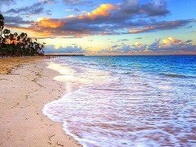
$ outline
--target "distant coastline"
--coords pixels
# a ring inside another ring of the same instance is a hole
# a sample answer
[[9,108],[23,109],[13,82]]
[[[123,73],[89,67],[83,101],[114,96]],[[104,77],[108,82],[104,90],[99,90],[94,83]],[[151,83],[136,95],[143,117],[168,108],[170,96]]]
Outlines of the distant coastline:
[[74,54],[60,53],[61,54],[57,53],[46,53],[48,54],[44,54],[44,56],[86,56],[83,54]]
[[176,53],[170,54],[172,53],[168,53],[152,54],[85,54],[69,53],[45,53],[44,56],[196,56],[196,53],[183,53],[185,54],[181,53],[183,54]]

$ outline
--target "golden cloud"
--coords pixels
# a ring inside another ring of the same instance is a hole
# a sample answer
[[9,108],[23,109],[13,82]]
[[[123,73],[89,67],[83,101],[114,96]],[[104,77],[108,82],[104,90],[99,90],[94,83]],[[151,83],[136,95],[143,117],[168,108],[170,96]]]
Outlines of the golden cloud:
[[168,46],[172,44],[178,44],[182,43],[182,41],[174,38],[173,37],[169,37],[162,40],[162,45],[164,46]]
[[63,24],[61,21],[47,18],[39,18],[37,22],[36,23],[38,26],[48,28],[54,28],[52,29],[58,28],[64,25]]
[[133,34],[145,32],[151,30],[156,29],[156,26],[147,26],[143,28],[134,28],[130,30],[129,29],[129,33]]
[[78,18],[80,19],[84,19],[89,18],[93,20],[96,18],[102,16],[100,17],[105,17],[109,16],[111,10],[113,10],[117,8],[113,5],[109,4],[101,4],[100,6],[91,12],[84,14],[79,15]]
[[137,42],[135,42],[134,46],[137,47],[141,47],[143,45],[141,43]]

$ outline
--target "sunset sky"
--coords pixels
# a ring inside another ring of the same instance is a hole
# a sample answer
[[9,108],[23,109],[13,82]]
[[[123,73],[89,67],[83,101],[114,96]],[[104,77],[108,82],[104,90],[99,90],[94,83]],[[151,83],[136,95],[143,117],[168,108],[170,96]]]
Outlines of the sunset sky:
[[5,27],[13,31],[11,32],[26,32],[29,36],[38,38],[40,42],[46,42],[45,51],[48,52],[82,53],[89,54],[169,54],[181,54],[192,53],[196,54],[196,0],[99,0],[95,1],[91,0],[33,0],[29,1],[23,0],[0,0],[0,13],[4,15],[5,19]]

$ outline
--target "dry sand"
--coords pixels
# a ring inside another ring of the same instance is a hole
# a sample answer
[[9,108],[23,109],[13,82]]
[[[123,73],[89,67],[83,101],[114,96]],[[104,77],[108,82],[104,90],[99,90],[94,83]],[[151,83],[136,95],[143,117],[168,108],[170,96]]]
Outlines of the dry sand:
[[64,133],[61,124],[53,122],[44,115],[42,113],[43,106],[47,103],[59,98],[63,95],[65,89],[62,88],[62,84],[55,81],[53,79],[57,74],[56,72],[46,68],[47,66],[45,59],[42,57],[22,57],[18,58],[8,58],[0,59],[0,147],[58,147],[62,146],[67,147],[72,147],[81,146],[72,138]]

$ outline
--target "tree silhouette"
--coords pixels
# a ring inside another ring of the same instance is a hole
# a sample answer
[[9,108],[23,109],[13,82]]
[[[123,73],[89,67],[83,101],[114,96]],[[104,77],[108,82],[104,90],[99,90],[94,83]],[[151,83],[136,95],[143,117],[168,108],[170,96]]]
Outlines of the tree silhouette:
[[2,14],[0,14],[0,43],[2,43],[2,31],[4,27],[4,18]]
[[33,39],[29,37],[28,37],[27,33],[22,32],[19,36],[17,32],[16,32],[12,34],[10,30],[6,29],[4,29],[4,19],[3,15],[0,14],[0,27],[1,31],[0,38],[1,36],[0,49],[0,56],[31,56],[40,55],[44,55],[43,49],[44,47],[44,43],[42,44],[38,43],[36,37],[35,40],[34,42]]

